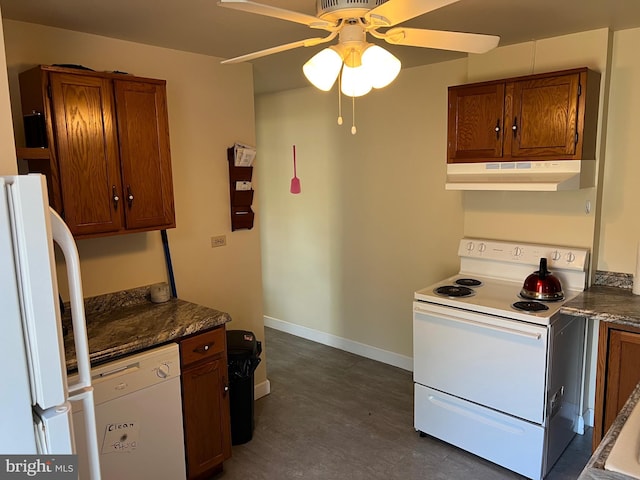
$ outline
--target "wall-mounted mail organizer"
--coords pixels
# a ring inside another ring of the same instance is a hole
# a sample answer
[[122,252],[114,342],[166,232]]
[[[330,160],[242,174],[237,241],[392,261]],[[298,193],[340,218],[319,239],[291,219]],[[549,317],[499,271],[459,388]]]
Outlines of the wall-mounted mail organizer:
[[230,194],[231,224],[231,231],[242,229],[252,229],[255,215],[251,207],[252,204],[254,191],[252,187],[252,166],[236,166],[236,152],[234,147],[229,147],[227,151],[229,166]]

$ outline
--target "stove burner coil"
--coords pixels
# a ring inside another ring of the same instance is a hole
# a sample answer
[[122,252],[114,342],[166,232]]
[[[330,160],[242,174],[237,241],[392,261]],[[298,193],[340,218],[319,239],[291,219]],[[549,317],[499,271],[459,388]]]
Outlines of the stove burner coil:
[[472,289],[465,286],[455,285],[445,285],[447,286],[442,286],[435,289],[434,292],[438,295],[453,298],[460,298],[472,296],[475,292]]
[[456,280],[455,279],[455,284],[462,286],[469,287],[477,287],[482,285],[482,281],[472,278],[460,278]]
[[533,301],[519,301],[512,304],[513,309],[521,310],[530,313],[545,311],[549,309],[549,307],[539,302]]

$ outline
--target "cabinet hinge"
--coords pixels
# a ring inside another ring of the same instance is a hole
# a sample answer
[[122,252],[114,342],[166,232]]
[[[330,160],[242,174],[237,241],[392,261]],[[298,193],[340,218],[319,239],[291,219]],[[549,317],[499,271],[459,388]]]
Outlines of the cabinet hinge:
[[577,132],[575,135],[575,144],[579,143],[578,142],[579,135]]
[[52,91],[51,84],[47,84],[47,94],[49,99],[53,98],[52,97]]
[[582,90],[581,84],[579,82],[578,87],[578,96],[581,96]]

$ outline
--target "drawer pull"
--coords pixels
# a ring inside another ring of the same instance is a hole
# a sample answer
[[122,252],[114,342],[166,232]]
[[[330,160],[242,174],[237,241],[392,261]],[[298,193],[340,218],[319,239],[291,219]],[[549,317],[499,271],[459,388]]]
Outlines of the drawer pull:
[[205,344],[198,347],[193,350],[194,353],[206,354],[214,343],[216,342],[214,342],[210,344]]

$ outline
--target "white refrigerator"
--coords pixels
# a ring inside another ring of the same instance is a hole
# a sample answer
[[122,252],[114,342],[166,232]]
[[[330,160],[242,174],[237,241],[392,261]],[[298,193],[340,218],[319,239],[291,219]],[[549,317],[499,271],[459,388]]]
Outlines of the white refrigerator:
[[[75,445],[70,400],[81,401],[86,412],[85,433],[91,466],[91,480],[100,480],[100,472],[89,358],[78,255],[74,239],[61,218],[49,207],[45,179],[42,175],[0,176],[0,314],[1,318],[0,345],[0,455],[75,454]],[[73,328],[78,367],[77,382],[69,386],[67,379],[53,241],[59,246],[64,256],[68,277]]]

